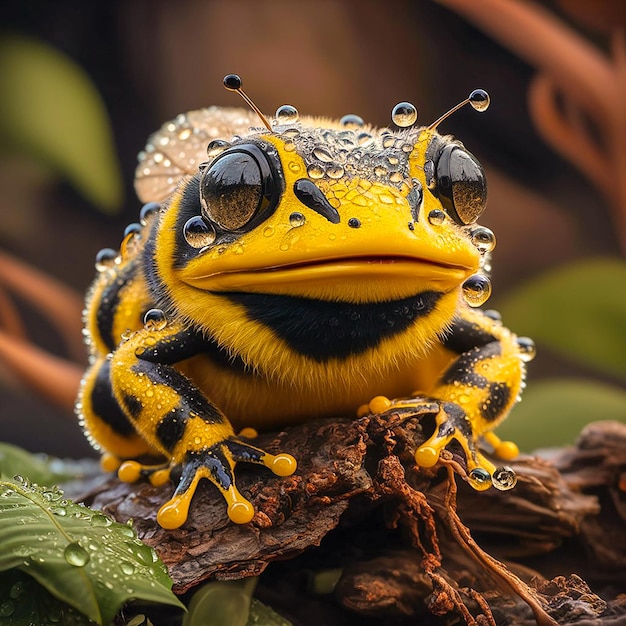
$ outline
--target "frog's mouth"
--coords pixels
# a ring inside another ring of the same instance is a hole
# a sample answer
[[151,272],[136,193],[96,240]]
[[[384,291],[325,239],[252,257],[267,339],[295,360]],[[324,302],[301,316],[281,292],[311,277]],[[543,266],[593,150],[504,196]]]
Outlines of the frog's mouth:
[[351,255],[294,262],[242,269],[228,269],[186,277],[185,281],[197,288],[213,292],[248,292],[299,295],[327,299],[361,291],[371,294],[363,298],[369,301],[374,293],[380,293],[376,300],[402,296],[427,291],[448,292],[462,284],[477,268],[464,265],[448,264],[407,256],[380,255],[355,256]]

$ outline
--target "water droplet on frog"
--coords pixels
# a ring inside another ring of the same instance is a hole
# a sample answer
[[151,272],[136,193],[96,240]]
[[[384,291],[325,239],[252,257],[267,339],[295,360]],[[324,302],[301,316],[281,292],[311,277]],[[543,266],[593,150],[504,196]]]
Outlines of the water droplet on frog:
[[522,361],[527,362],[531,361],[535,358],[536,354],[536,349],[534,341],[528,337],[517,337],[517,343],[519,350],[519,357]]
[[207,147],[207,155],[210,157],[214,157],[218,155],[231,145],[229,142],[219,139],[210,141]]
[[179,131],[178,138],[183,141],[187,139],[191,136],[192,132],[190,128],[185,128]]
[[491,484],[491,477],[489,473],[485,469],[481,468],[474,468],[469,474],[469,478],[470,482],[480,489],[483,489],[487,486]]
[[313,149],[313,155],[318,159],[323,162],[329,163],[333,161],[333,157],[330,152],[326,149],[322,147],[317,147]]
[[149,218],[157,213],[160,209],[159,203],[155,202],[149,202],[143,206],[140,212],[140,223],[145,226],[147,223]]
[[492,478],[492,483],[495,488],[501,491],[511,490],[517,484],[517,477],[515,472],[511,467],[505,466],[500,466],[494,470]]
[[313,179],[319,179],[323,177],[325,172],[324,168],[316,164],[312,164],[308,166],[307,171],[308,176]]
[[341,178],[344,174],[344,168],[339,165],[332,165],[326,170],[326,174],[333,179],[337,179]]
[[415,106],[408,102],[400,102],[393,108],[392,115],[392,120],[398,127],[408,127],[414,124],[417,120],[418,112]]
[[285,151],[290,152],[291,152],[295,151],[296,147],[294,142],[292,141],[285,141],[283,146]]
[[482,226],[478,226],[471,231],[471,239],[476,248],[482,253],[493,251],[496,245],[496,241],[495,234],[488,228]]
[[357,141],[360,146],[365,146],[363,147],[370,145],[373,141],[374,140],[372,135],[364,132],[365,133],[360,133],[357,137]]
[[299,173],[301,171],[301,167],[300,164],[294,161],[293,161],[289,163],[289,166],[288,166],[291,171],[295,173]]
[[201,216],[194,216],[187,221],[183,227],[183,234],[187,243],[194,248],[200,249],[210,245],[216,240],[216,233],[212,226],[207,223]]
[[469,100],[471,106],[476,110],[480,112],[484,112],[489,106],[490,102],[490,97],[487,92],[481,89],[476,89],[470,93],[468,100]]
[[379,165],[374,168],[374,174],[379,177],[383,177],[387,175],[389,171],[383,166]]
[[142,228],[141,224],[137,223],[131,223],[125,228],[123,236],[125,238],[129,236],[130,235],[137,235],[141,233]]
[[292,227],[299,227],[305,224],[306,220],[304,215],[299,212],[293,212],[289,217],[289,222]]
[[269,237],[273,235],[275,231],[273,226],[266,226],[263,231],[263,235],[266,237]]
[[67,563],[76,567],[83,567],[90,561],[90,557],[87,551],[77,542],[72,542],[66,546],[64,553],[64,557]]
[[481,274],[474,274],[467,279],[463,285],[462,290],[465,301],[472,307],[477,307],[485,303],[491,295],[492,287],[490,279],[488,277]]
[[384,134],[382,141],[382,144],[384,148],[390,148],[394,146],[395,144],[396,138],[392,135],[388,134]]
[[360,227],[361,223],[359,219],[354,217],[353,217],[348,220],[348,226],[355,229]]
[[117,251],[110,248],[104,248],[97,253],[95,261],[95,267],[97,271],[101,272],[115,265],[115,261],[118,255]]
[[299,117],[299,114],[296,108],[291,105],[282,105],[276,110],[275,117],[277,122],[282,125],[287,124],[291,124],[297,122]]
[[347,127],[354,127],[352,128],[360,127],[364,125],[364,120],[360,116],[353,114],[348,114],[343,116],[340,120],[340,125]]
[[481,274],[474,274],[465,281],[462,288],[464,298],[468,305],[475,308],[485,303],[491,295],[492,287],[490,279],[488,277]]
[[147,311],[144,316],[143,320],[144,328],[150,331],[158,331],[162,330],[166,327],[167,323],[167,319],[165,314],[163,310],[156,308],[154,308]]
[[429,213],[427,218],[430,224],[435,225],[439,225],[443,224],[446,218],[445,214],[442,210],[436,209],[432,209]]

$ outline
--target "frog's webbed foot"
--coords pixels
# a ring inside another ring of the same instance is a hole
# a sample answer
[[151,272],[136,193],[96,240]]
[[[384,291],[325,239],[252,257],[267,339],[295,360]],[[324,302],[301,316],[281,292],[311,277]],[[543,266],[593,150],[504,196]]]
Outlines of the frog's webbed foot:
[[[465,453],[469,483],[477,490],[485,490],[492,486],[500,490],[507,490],[513,488],[517,481],[514,470],[506,466],[496,466],[478,450],[478,438],[473,431],[471,423],[462,407],[452,402],[441,402],[435,419],[436,423],[435,432],[415,451],[415,458],[418,465],[422,467],[433,467],[439,459],[441,451],[445,448],[454,440],[460,445]],[[503,442],[494,434],[490,432],[484,435],[484,439],[493,447],[496,455],[505,460],[510,460],[516,457],[519,451],[516,445],[512,442]]]
[[243,524],[251,521],[254,515],[254,508],[250,502],[240,494],[235,483],[234,474],[236,463],[245,462],[265,465],[277,476],[290,476],[297,468],[296,460],[289,454],[272,455],[233,436],[210,447],[187,452],[182,465],[182,474],[173,497],[160,508],[157,515],[157,521],[163,528],[170,529],[178,528],[186,521],[190,504],[199,482],[203,478],[210,480],[220,491],[227,504],[228,517],[235,523]]

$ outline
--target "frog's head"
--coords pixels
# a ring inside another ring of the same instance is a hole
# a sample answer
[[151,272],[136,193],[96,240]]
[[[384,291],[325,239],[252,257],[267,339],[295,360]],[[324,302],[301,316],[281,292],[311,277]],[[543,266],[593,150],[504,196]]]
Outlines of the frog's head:
[[[172,200],[169,221],[161,225],[162,237],[175,237],[174,272],[177,280],[205,294],[263,294],[326,302],[354,304],[404,302],[423,296],[427,303],[448,295],[451,311],[463,291],[472,304],[481,304],[489,293],[489,281],[478,273],[485,250],[494,247],[492,231],[474,224],[486,205],[486,179],[479,162],[457,141],[436,131],[437,122],[429,127],[412,127],[417,113],[405,102],[394,109],[395,131],[367,127],[357,116],[347,116],[337,123],[326,119],[300,118],[292,106],[281,107],[269,129],[253,129],[228,140],[214,139],[208,146],[209,161],[200,165],[199,172],[180,187]],[[488,96],[477,90],[467,101],[485,102]]]

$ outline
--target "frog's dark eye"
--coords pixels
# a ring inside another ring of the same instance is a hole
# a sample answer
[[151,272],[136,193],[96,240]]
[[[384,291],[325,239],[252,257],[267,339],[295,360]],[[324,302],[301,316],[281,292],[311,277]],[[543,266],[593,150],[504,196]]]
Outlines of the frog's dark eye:
[[224,152],[212,162],[210,166],[203,172],[200,182],[200,197],[203,216],[219,228],[226,231],[235,231],[254,225],[267,216],[269,210],[276,205],[277,186],[274,175],[267,156],[258,146],[251,144],[234,147]]
[[462,225],[467,225],[475,222],[485,209],[487,197],[487,187],[485,175],[481,166],[474,156],[463,148],[455,144],[447,144],[441,152],[436,162],[435,172],[435,192],[447,213],[458,223]]

